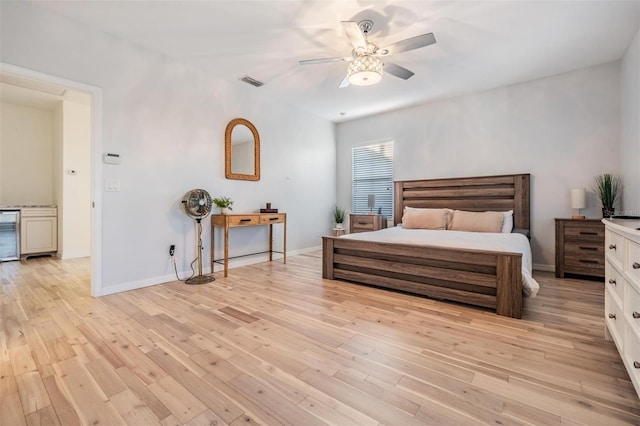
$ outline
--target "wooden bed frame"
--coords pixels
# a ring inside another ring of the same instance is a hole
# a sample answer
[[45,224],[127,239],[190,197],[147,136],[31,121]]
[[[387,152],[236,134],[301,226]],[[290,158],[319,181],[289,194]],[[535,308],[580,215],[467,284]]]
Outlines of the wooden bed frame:
[[[323,237],[323,278],[343,280],[414,293],[434,298],[449,300],[489,308],[504,316],[522,318],[522,254],[516,253],[460,249],[362,241],[335,237]],[[529,237],[530,221],[530,174],[516,174],[509,175],[427,180],[395,181],[394,206],[394,224],[400,224],[404,207],[435,208],[448,208],[471,211],[501,211],[514,210],[514,232],[521,232]]]

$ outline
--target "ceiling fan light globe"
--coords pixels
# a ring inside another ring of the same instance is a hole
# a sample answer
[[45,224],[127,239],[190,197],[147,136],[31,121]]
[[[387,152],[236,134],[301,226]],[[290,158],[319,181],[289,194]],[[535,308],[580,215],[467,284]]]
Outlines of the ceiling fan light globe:
[[381,81],[383,70],[383,64],[381,60],[369,55],[365,55],[355,58],[353,61],[349,63],[348,70],[348,79],[350,84],[360,86],[367,86],[376,84]]

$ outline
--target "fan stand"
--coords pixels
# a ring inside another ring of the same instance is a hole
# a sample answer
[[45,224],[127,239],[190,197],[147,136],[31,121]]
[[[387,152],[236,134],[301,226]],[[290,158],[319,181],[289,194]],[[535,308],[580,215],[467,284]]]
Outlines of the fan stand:
[[216,279],[212,276],[202,275],[202,251],[203,249],[201,235],[202,234],[201,217],[196,219],[198,231],[198,246],[197,269],[198,275],[195,276],[186,280],[184,283],[194,285],[210,283]]

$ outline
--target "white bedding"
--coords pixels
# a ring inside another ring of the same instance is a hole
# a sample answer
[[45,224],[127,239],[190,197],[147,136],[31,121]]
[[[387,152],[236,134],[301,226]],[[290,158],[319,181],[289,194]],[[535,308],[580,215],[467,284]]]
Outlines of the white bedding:
[[523,293],[525,297],[535,297],[539,289],[539,285],[532,276],[532,259],[531,250],[528,238],[522,234],[516,233],[494,233],[433,230],[417,229],[406,229],[400,226],[384,229],[378,231],[347,234],[340,238],[369,241],[419,245],[440,246],[440,247],[474,249],[488,251],[497,251],[522,254]]

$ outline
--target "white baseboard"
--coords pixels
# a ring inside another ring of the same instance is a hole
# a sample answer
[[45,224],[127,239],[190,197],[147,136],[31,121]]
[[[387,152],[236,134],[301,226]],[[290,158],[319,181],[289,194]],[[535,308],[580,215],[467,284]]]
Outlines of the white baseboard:
[[[103,296],[142,288],[155,285],[176,281],[175,273],[167,275],[158,276],[142,280],[132,281],[101,288],[96,296]],[[260,254],[262,255],[248,256],[246,258],[230,259],[229,264],[229,269],[260,263],[268,261],[268,254]],[[315,251],[320,250],[321,246],[318,246],[287,252],[288,257]],[[178,272],[180,277],[189,277],[193,271],[190,270]],[[283,254],[273,253],[273,261],[283,259]],[[214,273],[223,271],[223,265],[216,264]],[[203,274],[211,273],[211,268],[203,265]]]

